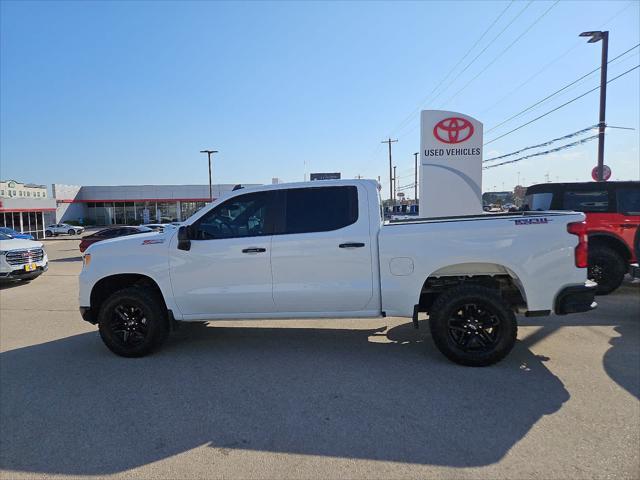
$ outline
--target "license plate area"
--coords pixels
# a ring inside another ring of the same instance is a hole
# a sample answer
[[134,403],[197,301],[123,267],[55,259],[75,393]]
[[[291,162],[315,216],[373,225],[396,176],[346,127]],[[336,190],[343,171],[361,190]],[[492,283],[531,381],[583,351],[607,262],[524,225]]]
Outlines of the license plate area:
[[37,265],[34,263],[28,263],[30,264],[26,264],[24,267],[25,272],[31,272],[36,270],[37,269]]

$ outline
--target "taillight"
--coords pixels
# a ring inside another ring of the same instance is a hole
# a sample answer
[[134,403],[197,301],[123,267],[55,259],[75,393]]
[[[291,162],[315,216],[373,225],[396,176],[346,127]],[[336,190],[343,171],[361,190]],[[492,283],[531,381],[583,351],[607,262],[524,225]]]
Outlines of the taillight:
[[575,266],[581,268],[586,268],[588,265],[588,238],[586,222],[575,222],[567,224],[567,231],[572,234],[577,235],[579,242],[575,249]]

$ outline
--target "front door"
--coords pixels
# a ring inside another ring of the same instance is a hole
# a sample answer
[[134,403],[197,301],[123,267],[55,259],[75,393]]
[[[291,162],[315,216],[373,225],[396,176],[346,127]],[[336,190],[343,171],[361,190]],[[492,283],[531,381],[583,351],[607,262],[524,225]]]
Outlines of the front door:
[[235,315],[273,312],[272,283],[270,259],[274,192],[258,192],[236,196],[220,204],[205,214],[189,227],[191,240],[190,250],[179,250],[173,241],[170,250],[170,268],[171,282],[176,302],[182,314],[204,316]]
[[353,186],[329,186],[315,188],[285,189],[285,201],[284,224],[272,239],[271,256],[273,279],[273,296],[278,312],[323,312],[329,314],[333,312],[354,312],[370,310],[370,303],[373,297],[372,246],[370,240],[367,195],[365,188]]

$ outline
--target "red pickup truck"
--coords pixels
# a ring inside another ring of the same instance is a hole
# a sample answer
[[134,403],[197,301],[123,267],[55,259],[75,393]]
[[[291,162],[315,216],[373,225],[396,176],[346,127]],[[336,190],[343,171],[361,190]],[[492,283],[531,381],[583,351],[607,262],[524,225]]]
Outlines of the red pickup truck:
[[640,181],[616,181],[610,182],[551,183],[534,185],[527,188],[523,208],[529,210],[570,210],[584,212],[586,216],[588,239],[588,258],[589,268],[588,277],[598,283],[597,293],[602,295],[610,293],[619,287],[631,266],[639,261],[640,253]]

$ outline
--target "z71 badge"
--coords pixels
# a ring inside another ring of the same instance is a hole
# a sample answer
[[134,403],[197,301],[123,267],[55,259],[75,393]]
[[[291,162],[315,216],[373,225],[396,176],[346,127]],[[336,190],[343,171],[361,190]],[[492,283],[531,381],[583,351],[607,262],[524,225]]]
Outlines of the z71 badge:
[[516,219],[515,221],[515,225],[520,225],[541,224],[546,224],[552,221],[545,217],[538,217],[536,218]]

